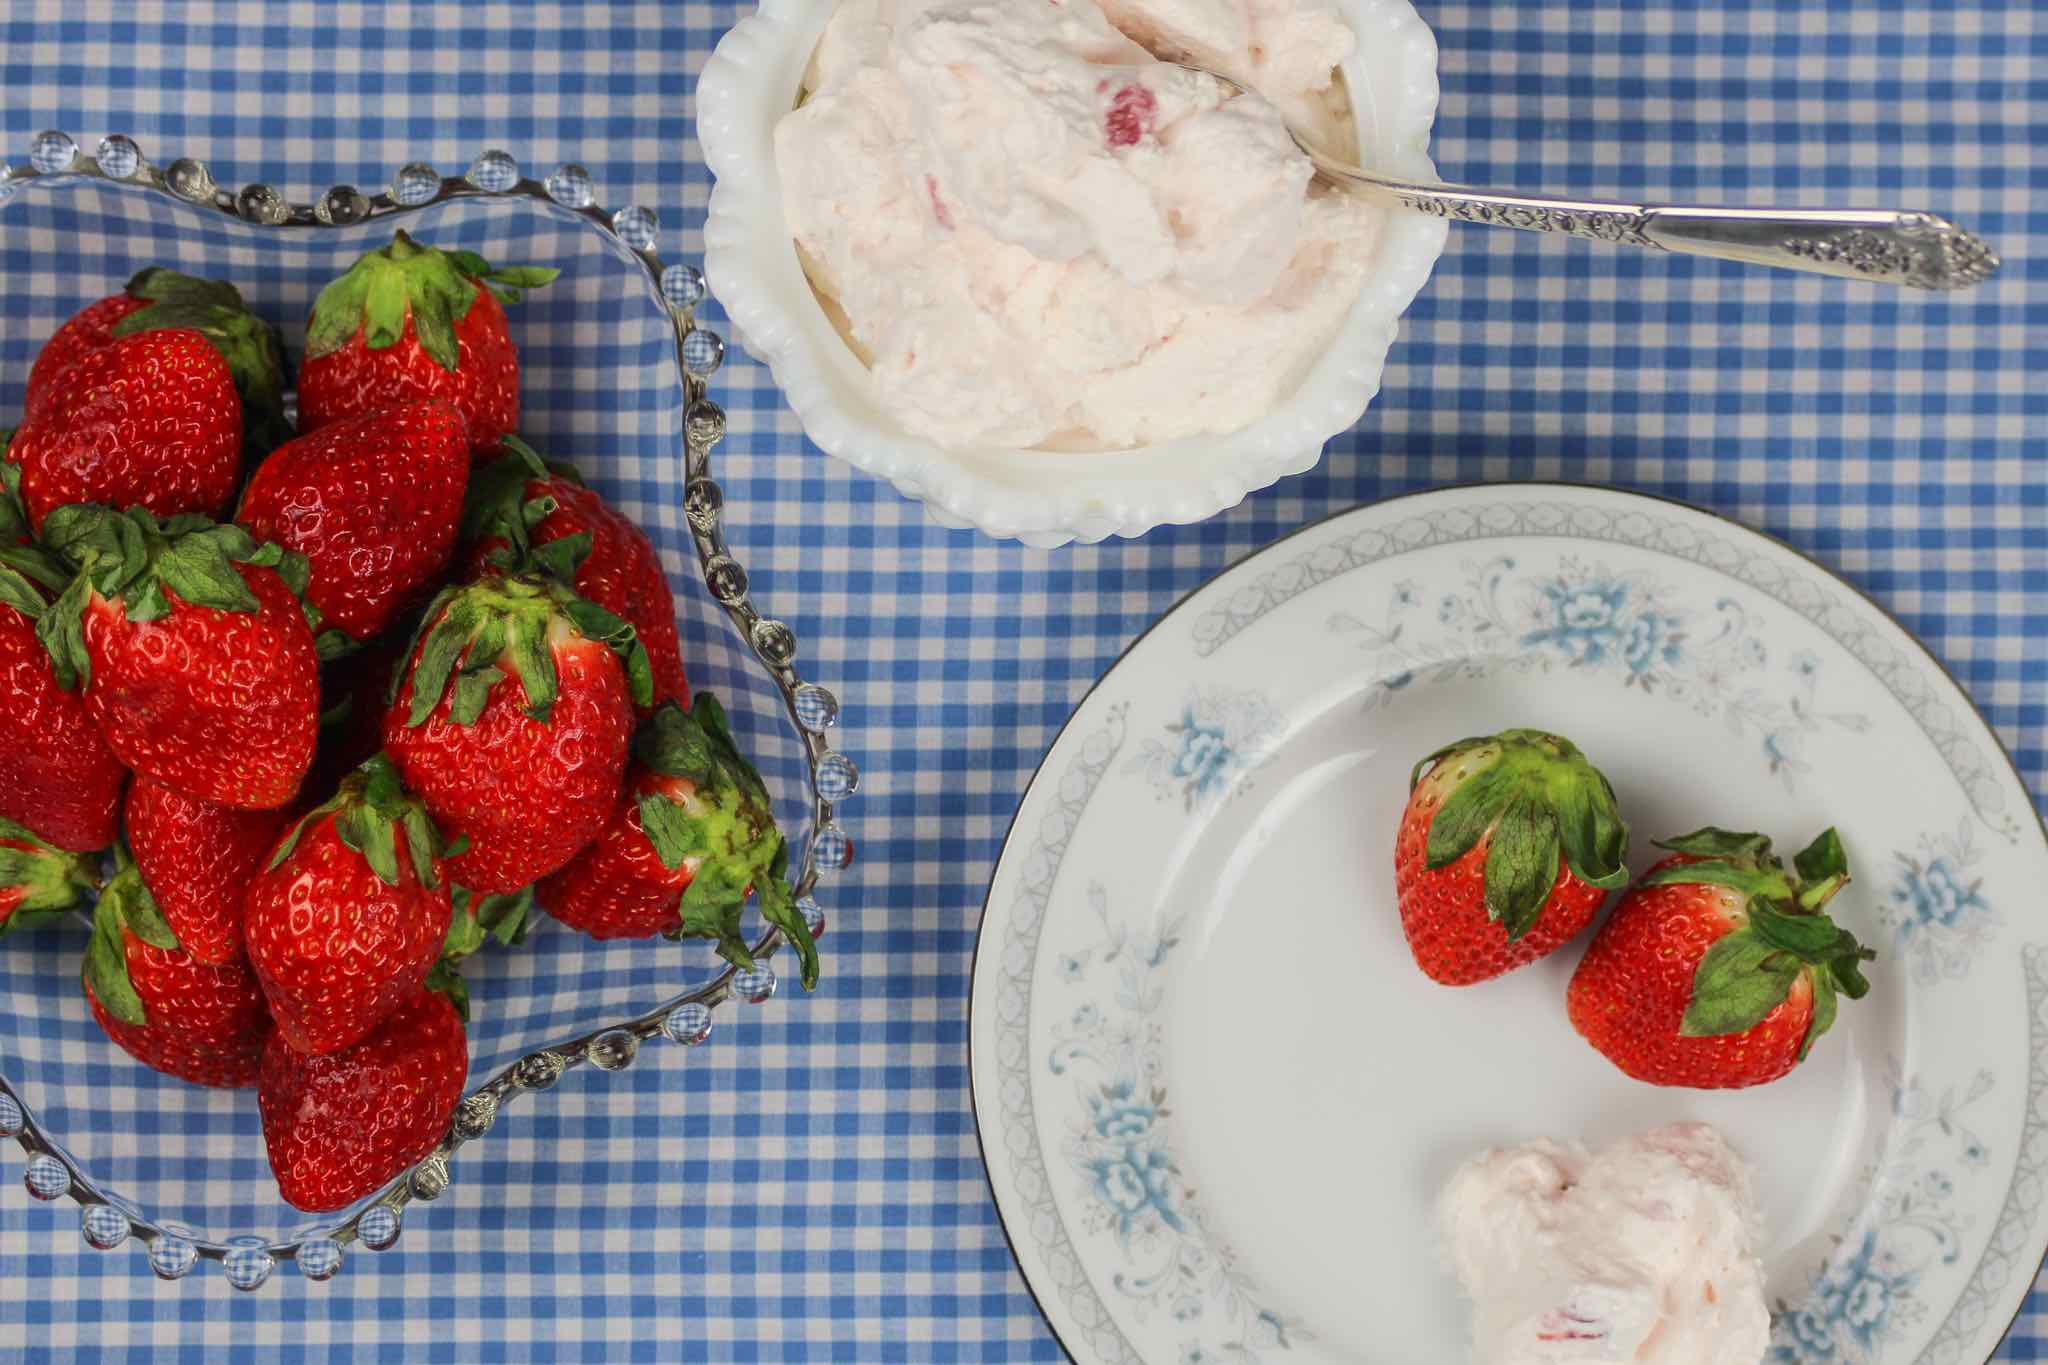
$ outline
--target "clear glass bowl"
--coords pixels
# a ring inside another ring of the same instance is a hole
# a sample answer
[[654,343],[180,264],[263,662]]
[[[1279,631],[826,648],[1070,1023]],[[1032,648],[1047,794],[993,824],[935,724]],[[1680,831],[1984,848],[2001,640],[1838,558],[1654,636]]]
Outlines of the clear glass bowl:
[[[684,655],[693,688],[716,691],[775,797],[777,817],[804,858],[795,889],[815,929],[823,929],[815,882],[848,866],[854,851],[833,810],[856,791],[858,770],[826,742],[840,710],[832,694],[798,676],[793,633],[757,609],[745,571],[726,550],[711,456],[726,423],[704,386],[723,358],[723,340],[693,322],[706,288],[701,271],[657,259],[655,215],[641,206],[601,209],[588,173],[572,165],[529,179],[505,152],[486,151],[459,177],[408,164],[377,194],[336,186],[311,205],[294,205],[265,185],[223,189],[197,160],[152,165],[128,138],[109,137],[90,155],[65,133],[36,137],[25,163],[0,165],[0,413],[17,413],[34,353],[64,319],[152,263],[234,283],[254,310],[280,324],[295,360],[313,295],[360,253],[388,240],[395,225],[437,246],[468,248],[499,264],[555,264],[563,275],[511,311],[523,367],[523,433],[545,454],[566,459],[653,538],[675,587]],[[729,970],[701,943],[596,942],[537,913],[532,936],[518,949],[487,948],[463,965],[472,993],[470,1092],[437,1150],[378,1194],[314,1223],[280,1200],[266,1163],[254,1093],[205,1090],[145,1069],[107,1040],[89,1014],[78,982],[86,920],[11,935],[0,950],[0,1133],[25,1151],[24,1182],[36,1198],[80,1205],[82,1235],[95,1247],[142,1246],[155,1273],[176,1280],[211,1259],[237,1288],[256,1289],[285,1260],[314,1280],[334,1275],[351,1243],[381,1249],[395,1242],[408,1204],[437,1198],[465,1161],[490,1159],[487,1134],[502,1108],[584,1062],[609,1073],[633,1065],[643,1045],[705,1043],[719,1005],[770,999],[779,936],[755,920],[757,969]]]

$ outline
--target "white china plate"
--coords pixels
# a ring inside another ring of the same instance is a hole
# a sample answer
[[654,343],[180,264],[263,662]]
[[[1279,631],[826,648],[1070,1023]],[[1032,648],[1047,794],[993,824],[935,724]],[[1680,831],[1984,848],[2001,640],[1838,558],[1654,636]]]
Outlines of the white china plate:
[[[1023,1272],[1061,1342],[1082,1365],[1463,1361],[1469,1312],[1437,1248],[1433,1199],[1454,1166],[1478,1149],[1548,1135],[1601,1141],[1681,1118],[1716,1123],[1754,1167],[1774,1325],[1771,1365],[1985,1361],[2014,1317],[2048,1241],[2048,913],[2048,847],[2028,794],[1969,701],[1926,652],[1876,607],[1797,553],[1715,516],[1635,495],[1559,486],[1498,486],[1427,493],[1345,513],[1250,557],[1187,598],[1133,646],[1077,709],[1023,798],[986,901],[971,1001],[972,1088],[990,1181]],[[1574,737],[1618,789],[1638,870],[1656,856],[1650,841],[1709,823],[1768,831],[1788,854],[1829,823],[1841,830],[1857,880],[1836,903],[1838,917],[1880,952],[1869,998],[1851,1003],[1809,1062],[1779,1084],[1723,1094],[1656,1088],[1629,1081],[1576,1037],[1562,994],[1580,945],[1504,979],[1460,991],[1434,986],[1411,964],[1391,896],[1391,845],[1411,763],[1443,742],[1522,724]]]

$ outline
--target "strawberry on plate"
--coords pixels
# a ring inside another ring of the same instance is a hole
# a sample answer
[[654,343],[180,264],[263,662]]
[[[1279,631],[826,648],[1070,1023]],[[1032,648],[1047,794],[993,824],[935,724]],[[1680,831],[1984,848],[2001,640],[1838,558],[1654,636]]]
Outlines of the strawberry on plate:
[[415,242],[401,230],[388,245],[368,253],[319,294],[308,325],[306,353],[298,378],[301,432],[311,432],[331,422],[427,398],[445,398],[465,417],[472,451],[481,458],[496,452],[500,438],[517,428],[520,410],[519,365],[501,302],[518,302],[524,290],[545,285],[560,273],[549,267],[494,267],[471,251],[446,252]]
[[385,718],[385,751],[446,833],[468,845],[448,860],[451,879],[481,895],[511,892],[560,868],[601,829],[619,797],[636,701],[644,701],[652,690],[645,653],[628,624],[544,575],[511,575],[446,590],[429,606],[425,626]]
[[1869,989],[1859,964],[1876,956],[1821,910],[1849,880],[1846,855],[1832,828],[1799,854],[1787,873],[1765,837],[1709,828],[1659,845],[1676,855],[1659,862],[1628,891],[1590,945],[1568,987],[1568,1015],[1578,1032],[1629,1076],[1655,1085],[1737,1089],[1774,1081],[1794,1068],[1836,1019],[1839,995],[1860,999]]
[[745,967],[754,962],[739,924],[749,891],[759,890],[763,919],[784,931],[799,954],[805,988],[815,987],[818,971],[817,949],[785,879],[789,850],[773,819],[770,795],[753,766],[739,753],[716,696],[700,692],[690,713],[671,701],[661,706],[638,733],[623,793],[603,829],[568,865],[539,884],[536,897],[555,918],[598,939],[648,937],[663,933],[714,940],[725,959]]
[[185,951],[126,857],[100,897],[81,975],[91,1012],[112,1040],[146,1066],[204,1086],[243,1087],[255,1083],[258,1063],[272,1027],[260,990],[246,963],[237,960],[224,965],[202,964]]
[[421,987],[439,955],[450,927],[451,904],[439,833],[422,805],[403,790],[390,763],[379,756],[345,779],[335,797],[306,815],[282,837],[247,890],[244,927],[248,955],[284,1040],[299,1053],[333,1053],[363,1039]]
[[127,773],[99,733],[82,697],[61,687],[55,669],[35,631],[47,608],[42,587],[5,563],[0,563],[0,818],[28,827],[49,843],[76,853],[107,847],[115,837],[121,790]]
[[125,834],[138,871],[164,918],[190,955],[202,963],[221,965],[241,958],[244,895],[276,840],[285,816],[279,810],[239,810],[177,792],[148,777],[137,777],[130,786],[124,812]]
[[282,1033],[272,1039],[262,1058],[258,1098],[268,1158],[284,1200],[306,1212],[326,1213],[342,1209],[375,1191],[431,1152],[444,1136],[468,1075],[467,1035],[456,1007],[434,991],[418,990],[398,1005],[369,1036],[338,1052],[310,1057],[291,1048]]
[[1606,779],[1569,740],[1541,731],[1517,728],[1492,737],[1462,740],[1438,750],[1417,764],[1395,844],[1395,885],[1403,928],[1416,963],[1429,977],[1443,984],[1466,985],[1493,978],[1556,951],[1588,926],[1608,892],[1626,883],[1627,832]]
[[50,517],[48,543],[78,574],[37,625],[61,688],[82,688],[85,705],[114,755],[130,768],[188,796],[242,809],[268,809],[289,803],[311,764],[318,725],[318,658],[295,585],[303,585],[304,560],[273,545],[258,547],[244,529],[185,516],[160,522],[139,509],[121,515],[96,506],[66,506]]
[[55,916],[80,906],[97,888],[85,858],[53,845],[20,824],[0,816],[0,935],[39,918]]
[[690,696],[680,651],[672,591],[656,550],[644,532],[564,468],[551,470],[524,441],[509,435],[502,442],[507,454],[477,472],[463,527],[469,576],[541,568],[569,581],[577,593],[633,625],[648,653],[654,687],[651,707],[672,700],[687,708]]
[[[243,493],[236,520],[260,540],[273,541],[308,558],[307,602],[320,613],[322,626],[341,631],[340,645],[366,642],[386,630],[398,615],[421,598],[451,557],[471,464],[463,416],[444,401],[430,399],[400,404],[373,414],[334,421],[281,446],[259,467]],[[323,653],[335,652],[323,630]]]

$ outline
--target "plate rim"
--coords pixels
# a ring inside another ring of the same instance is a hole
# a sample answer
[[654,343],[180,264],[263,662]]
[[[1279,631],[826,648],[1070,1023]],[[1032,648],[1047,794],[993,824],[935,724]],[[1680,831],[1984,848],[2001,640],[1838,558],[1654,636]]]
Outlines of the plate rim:
[[[1516,494],[1599,494],[1689,512],[1788,553],[1864,602],[1930,662],[1962,702],[2018,785],[2044,844],[2048,846],[2048,817],[2044,817],[2025,776],[1971,692],[1933,649],[1869,592],[1807,551],[1721,511],[1657,492],[1571,480],[1517,480],[1505,482],[1463,481],[1410,490],[1326,512],[1235,558],[1182,593],[1119,651],[1078,699],[1047,742],[1030,777],[1018,797],[988,873],[970,965],[966,1018],[969,1104],[981,1157],[983,1181],[1018,1277],[1056,1345],[1073,1362],[1084,1360],[1070,1347],[1025,1268],[989,1162],[988,1131],[981,1108],[976,1041],[976,1008],[997,874],[1009,854],[1023,810],[1045,776],[1047,763],[1089,702],[1138,647],[1203,592],[1229,574],[1330,523],[1367,510],[1448,495],[1484,491],[1510,497]],[[2034,1273],[2009,1319],[1981,1363],[1991,1365],[2022,1315],[2043,1261],[2048,1261],[2048,1232],[2044,1232]]]

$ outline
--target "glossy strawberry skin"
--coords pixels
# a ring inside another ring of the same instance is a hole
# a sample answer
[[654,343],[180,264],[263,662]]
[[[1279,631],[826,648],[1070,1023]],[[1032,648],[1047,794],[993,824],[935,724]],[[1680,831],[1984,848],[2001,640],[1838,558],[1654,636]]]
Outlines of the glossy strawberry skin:
[[621,789],[634,709],[617,657],[604,645],[569,635],[551,644],[561,690],[547,723],[526,716],[527,692],[517,675],[509,671],[494,686],[474,725],[458,725],[450,717],[453,690],[443,694],[423,724],[407,727],[414,682],[409,675],[385,720],[385,750],[397,765],[409,790],[418,795],[448,838],[467,837],[469,847],[446,862],[451,879],[482,896],[514,891],[561,868],[604,826]]
[[[1743,894],[1728,887],[1698,884],[1637,885],[1626,893],[1595,937],[1567,988],[1568,1014],[1576,1030],[1626,1074],[1650,1084],[1715,1089],[1748,1087],[1776,1080],[1794,1068],[1812,1020],[1812,986],[1802,975],[1785,999],[1745,1032],[1716,1036],[1684,1037],[1680,1027],[1693,995],[1698,964],[1712,945],[1733,929],[1744,906]],[[1697,861],[1681,854],[1659,862],[1658,870]]]
[[309,433],[343,418],[362,416],[416,400],[438,398],[450,403],[466,420],[471,450],[482,459],[494,454],[500,437],[517,428],[520,411],[518,359],[502,304],[489,290],[476,285],[476,298],[464,317],[454,323],[459,359],[455,371],[444,370],[419,344],[410,316],[397,344],[373,351],[365,344],[359,327],[355,338],[334,351],[305,359],[299,373],[300,432]]
[[141,505],[161,517],[183,512],[214,515],[227,506],[239,477],[242,452],[242,409],[228,364],[202,333],[185,329],[159,329],[121,338],[81,356],[65,370],[13,437],[8,456],[22,467],[21,497],[32,524],[39,530],[51,509],[70,503],[99,503],[119,509]]
[[1560,857],[1557,878],[1532,927],[1518,940],[1511,940],[1505,927],[1488,917],[1485,898],[1485,869],[1492,836],[1483,836],[1469,851],[1444,867],[1432,870],[1425,865],[1429,827],[1446,794],[1446,784],[1433,772],[1417,785],[1404,812],[1396,843],[1396,895],[1405,934],[1418,967],[1439,984],[1463,986],[1491,979],[1553,953],[1581,933],[1597,913],[1608,892],[1579,880]]
[[130,787],[125,808],[125,830],[138,870],[166,920],[188,953],[202,964],[223,965],[241,959],[243,905],[246,891],[276,840],[283,822],[282,811],[239,810],[184,795],[143,776]]
[[75,852],[97,850],[113,843],[126,771],[102,738],[82,697],[59,688],[49,658],[26,615],[0,603],[0,818],[14,820],[60,848]]
[[318,659],[299,601],[273,570],[237,563],[235,568],[260,604],[256,613],[191,606],[166,589],[171,611],[155,621],[131,622],[122,603],[93,595],[85,613],[84,638],[92,669],[84,700],[103,737],[121,763],[181,793],[244,810],[281,807],[293,798],[312,761],[318,726]]
[[282,1034],[273,1039],[262,1058],[258,1097],[269,1161],[284,1199],[302,1211],[324,1213],[341,1209],[374,1192],[429,1153],[441,1139],[462,1093],[468,1070],[466,1033],[456,1010],[438,994],[421,991],[402,1003],[375,1032],[342,1052],[310,1057],[291,1049]]
[[[670,698],[687,708],[690,695],[680,648],[672,590],[653,544],[638,526],[603,500],[597,493],[566,478],[529,479],[524,490],[525,499],[550,498],[558,505],[529,532],[536,548],[578,533],[589,533],[592,548],[576,571],[573,584],[578,594],[614,613],[634,626],[648,654],[654,682],[653,701],[643,715]],[[471,578],[487,570],[486,559],[504,541],[487,539],[472,546],[467,559]]]
[[285,1041],[299,1052],[321,1056],[346,1048],[368,1035],[421,987],[447,936],[452,910],[447,879],[426,887],[415,877],[402,829],[397,831],[399,884],[392,887],[377,876],[361,853],[347,846],[338,833],[333,812],[314,815],[282,861],[256,874],[246,897],[244,926],[248,955]]
[[451,555],[469,472],[469,439],[462,415],[444,401],[428,400],[403,404],[382,412],[334,421],[277,449],[259,468],[244,492],[237,520],[259,538],[306,554],[312,570],[306,598],[330,624],[361,643],[377,635],[426,590]]
[[110,1015],[88,985],[85,989],[93,1015],[114,1042],[146,1066],[200,1085],[242,1089],[255,1083],[260,1059],[273,1028],[259,988],[247,965],[239,961],[219,966],[204,965],[182,951],[149,945],[131,933],[123,933],[127,971],[147,1014],[148,1024],[136,1027]]
[[652,937],[680,926],[679,899],[691,882],[696,868],[691,860],[672,870],[663,864],[643,828],[639,800],[642,795],[659,792],[677,804],[687,803],[695,788],[688,780],[659,774],[636,765],[628,772],[624,791],[602,830],[563,869],[540,882],[535,897],[556,919],[599,940]]
[[128,315],[150,305],[149,300],[123,292],[100,299],[62,324],[38,353],[27,380],[24,398],[24,412],[33,413],[57,390],[57,381],[65,370],[87,353],[112,344],[114,326]]

